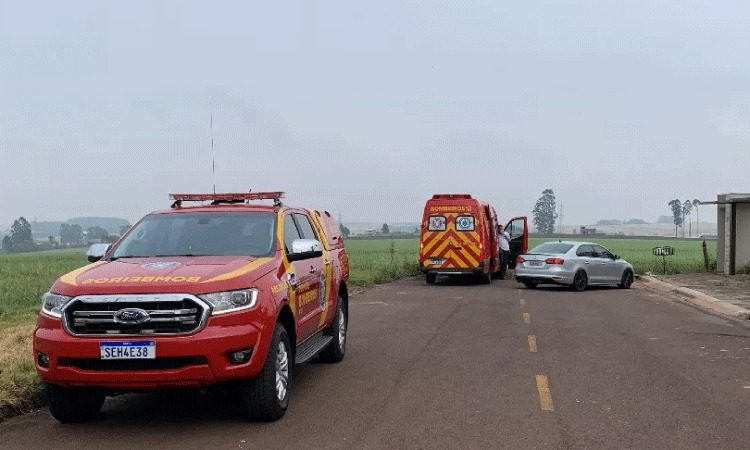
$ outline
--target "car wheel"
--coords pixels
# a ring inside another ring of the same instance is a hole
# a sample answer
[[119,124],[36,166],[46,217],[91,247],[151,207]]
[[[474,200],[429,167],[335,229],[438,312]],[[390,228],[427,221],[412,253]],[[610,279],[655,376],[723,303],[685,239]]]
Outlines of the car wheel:
[[571,288],[575,291],[580,292],[585,290],[587,286],[587,275],[585,271],[579,270],[575,275]]
[[538,285],[538,283],[534,281],[522,281],[523,284],[526,288],[531,289],[535,289]]
[[633,280],[633,273],[628,268],[623,274],[619,287],[624,289],[628,289],[631,287]]
[[247,418],[265,421],[274,421],[280,419],[285,414],[289,401],[289,391],[291,386],[292,360],[291,347],[287,331],[281,324],[276,323],[270,348],[261,372],[254,378],[243,382],[240,397],[243,409]]
[[101,389],[93,388],[70,388],[49,384],[47,384],[45,390],[49,405],[50,412],[54,418],[63,423],[76,422],[84,422],[89,421],[95,418],[99,412],[105,400],[105,394]]
[[322,361],[333,363],[340,362],[344,358],[346,350],[346,339],[348,324],[348,320],[346,308],[344,300],[339,296],[337,300],[337,306],[334,319],[332,323],[326,330],[325,334],[332,336],[334,340],[321,352],[320,357]]
[[435,282],[437,275],[434,273],[427,273],[425,277],[426,279],[426,283],[431,284],[432,284]]

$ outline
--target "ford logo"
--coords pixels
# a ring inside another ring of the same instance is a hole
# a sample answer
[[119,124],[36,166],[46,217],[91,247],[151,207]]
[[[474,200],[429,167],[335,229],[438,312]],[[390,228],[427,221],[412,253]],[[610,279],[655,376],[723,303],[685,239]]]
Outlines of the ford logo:
[[142,309],[136,308],[125,308],[115,312],[113,316],[114,320],[119,323],[132,325],[139,324],[146,322],[150,320],[150,316],[148,312]]

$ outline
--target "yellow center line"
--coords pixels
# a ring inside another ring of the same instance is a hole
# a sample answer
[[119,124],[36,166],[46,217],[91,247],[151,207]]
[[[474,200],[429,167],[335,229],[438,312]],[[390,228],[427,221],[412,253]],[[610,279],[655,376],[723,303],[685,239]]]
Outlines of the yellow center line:
[[535,335],[530,335],[528,336],[528,340],[529,348],[530,352],[537,352],[537,339]]
[[524,322],[528,324],[531,323],[530,313],[523,313]]
[[521,306],[525,306],[526,304],[526,303],[525,299],[521,298],[523,299],[520,299],[520,304]]
[[539,393],[541,410],[546,411],[554,411],[550,390],[547,377],[543,375],[536,375],[536,381]]

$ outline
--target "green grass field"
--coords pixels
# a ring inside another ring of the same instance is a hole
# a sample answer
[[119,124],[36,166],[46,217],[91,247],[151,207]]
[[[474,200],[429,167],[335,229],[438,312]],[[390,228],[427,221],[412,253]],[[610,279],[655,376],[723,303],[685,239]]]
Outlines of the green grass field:
[[[42,294],[47,291],[56,278],[88,263],[83,249],[70,250],[60,250],[14,255],[0,255],[0,348],[4,349],[0,354],[0,404],[10,401],[14,402],[39,396],[40,384],[33,364],[31,338],[36,316],[40,307]],[[419,274],[418,255],[419,240],[415,239],[347,240],[346,245],[351,265],[350,284],[356,286],[387,282],[406,276]],[[586,239],[605,246],[612,252],[624,258],[633,264],[637,273],[642,274],[647,272],[662,273],[662,259],[652,255],[652,247],[669,245],[675,248],[675,256],[668,257],[667,273],[699,272],[704,270],[701,241],[672,241],[616,239]],[[713,262],[716,257],[716,241],[708,241],[708,253]],[[545,240],[531,238],[530,247],[536,246]]]

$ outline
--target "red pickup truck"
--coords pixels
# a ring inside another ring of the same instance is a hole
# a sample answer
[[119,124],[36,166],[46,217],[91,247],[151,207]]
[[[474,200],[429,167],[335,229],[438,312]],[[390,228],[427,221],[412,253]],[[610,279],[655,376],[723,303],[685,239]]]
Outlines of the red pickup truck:
[[[146,215],[112,246],[88,251],[91,264],[60,277],[45,295],[34,334],[34,354],[38,373],[46,385],[51,414],[60,422],[85,421],[97,416],[107,395],[172,388],[209,386],[231,381],[238,385],[238,399],[248,418],[271,421],[282,417],[288,406],[293,367],[317,356],[330,363],[343,360],[346,349],[349,263],[340,231],[329,211],[282,206],[283,192],[226,194],[171,194],[172,208]],[[186,202],[202,202],[196,206],[182,206]],[[273,200],[273,205],[256,202],[261,200]]]

